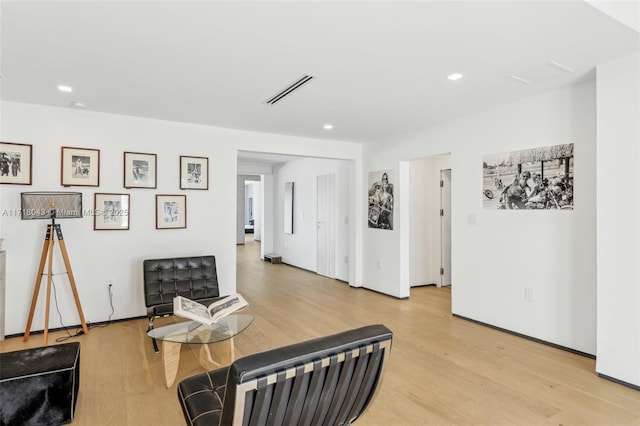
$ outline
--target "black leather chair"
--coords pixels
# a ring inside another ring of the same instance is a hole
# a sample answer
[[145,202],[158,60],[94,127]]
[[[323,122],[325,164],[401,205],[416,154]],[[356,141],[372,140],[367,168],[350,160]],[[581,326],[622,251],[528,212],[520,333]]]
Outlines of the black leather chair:
[[[149,321],[148,331],[153,329],[155,317],[173,315],[173,298],[180,295],[207,305],[216,300],[219,295],[219,290],[215,260],[215,256],[210,256],[166,258],[162,259],[149,259],[143,261],[145,302]],[[156,353],[159,352],[156,340],[152,339],[153,346]]]
[[382,325],[371,325],[360,328],[248,356],[235,361],[231,366],[196,375],[181,381],[178,386],[178,396],[188,425],[194,426],[231,425],[347,425],[359,418],[372,401],[381,382],[385,364],[391,348],[392,332]]

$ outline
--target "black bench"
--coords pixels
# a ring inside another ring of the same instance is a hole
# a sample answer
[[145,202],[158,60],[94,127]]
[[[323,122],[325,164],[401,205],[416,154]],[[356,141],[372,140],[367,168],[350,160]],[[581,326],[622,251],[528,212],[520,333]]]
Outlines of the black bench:
[[[180,295],[207,305],[219,298],[219,290],[215,258],[211,254],[206,256],[166,258],[162,259],[149,259],[143,261],[145,302],[149,321],[148,331],[154,328],[154,318],[173,314],[173,298]],[[156,353],[159,352],[156,340],[152,339],[153,346]]]
[[58,345],[20,350],[0,354],[0,425],[35,425],[42,426],[68,424],[73,421],[79,387],[80,371],[80,343],[74,342]]

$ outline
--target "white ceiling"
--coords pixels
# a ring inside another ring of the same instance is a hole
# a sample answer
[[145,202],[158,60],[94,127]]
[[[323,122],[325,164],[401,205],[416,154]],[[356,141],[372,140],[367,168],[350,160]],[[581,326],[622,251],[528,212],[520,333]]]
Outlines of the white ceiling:
[[[389,140],[395,135],[437,122],[521,99],[587,77],[596,65],[639,49],[639,34],[582,1],[453,1],[405,2],[353,1],[349,2],[263,1],[252,2],[174,1],[1,1],[1,100],[69,107],[72,101],[86,102],[88,110],[273,133],[362,142]],[[264,101],[305,74],[315,76],[311,82],[274,106],[265,106]],[[551,60],[576,70],[567,74],[546,65]],[[60,93],[55,87],[62,83],[73,87],[73,93]],[[455,83],[445,77],[456,71],[465,75]],[[516,75],[532,81],[528,86],[506,77]],[[335,125],[331,132],[321,128],[326,122]]]

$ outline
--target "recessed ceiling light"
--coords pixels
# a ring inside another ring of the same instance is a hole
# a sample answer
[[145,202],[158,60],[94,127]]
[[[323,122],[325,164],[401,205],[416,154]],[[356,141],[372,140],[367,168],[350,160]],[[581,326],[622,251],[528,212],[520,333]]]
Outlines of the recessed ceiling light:
[[71,106],[78,108],[86,108],[87,106],[87,104],[83,102],[75,101],[73,102],[71,102]]
[[464,76],[462,74],[458,73],[454,73],[446,77],[450,80],[455,81],[460,79]]
[[322,127],[326,130],[330,130],[333,129],[334,126],[331,124],[326,124]]
[[72,92],[72,87],[64,85],[58,85],[57,87],[59,91],[66,92]]

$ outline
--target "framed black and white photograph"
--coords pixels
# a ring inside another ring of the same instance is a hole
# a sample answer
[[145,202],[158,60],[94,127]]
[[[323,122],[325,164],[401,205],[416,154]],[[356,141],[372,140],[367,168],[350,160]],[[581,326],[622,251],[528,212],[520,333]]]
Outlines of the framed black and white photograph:
[[94,193],[94,230],[129,230],[130,218],[130,194],[104,193]]
[[150,188],[155,189],[157,186],[157,155],[148,153],[124,152],[124,188]]
[[490,210],[573,210],[574,202],[573,198],[574,188],[574,143],[487,155],[483,156],[483,186],[482,190],[483,208]]
[[99,186],[100,162],[100,150],[95,149],[68,147],[61,147],[61,186]]
[[186,228],[186,218],[187,212],[186,199],[186,195],[156,195],[156,229],[169,229]]
[[32,145],[4,142],[0,142],[0,184],[13,184],[32,185]]
[[180,189],[193,189],[208,190],[208,157],[202,157],[180,156]]
[[393,230],[394,191],[392,180],[392,171],[389,170],[385,171],[369,172],[368,211],[368,227],[376,229]]

